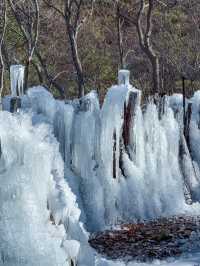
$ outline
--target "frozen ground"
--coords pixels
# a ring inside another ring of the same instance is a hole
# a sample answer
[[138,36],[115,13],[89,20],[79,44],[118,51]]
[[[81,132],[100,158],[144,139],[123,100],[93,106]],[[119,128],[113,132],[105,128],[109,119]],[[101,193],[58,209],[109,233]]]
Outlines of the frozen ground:
[[151,263],[143,263],[131,262],[127,264],[122,263],[124,262],[119,262],[113,261],[115,262],[110,262],[106,260],[103,259],[95,265],[100,266],[199,266],[200,264],[200,253],[196,253],[198,254],[191,254],[186,256],[186,258],[183,257],[177,260],[172,258],[167,261],[159,261],[157,260]]

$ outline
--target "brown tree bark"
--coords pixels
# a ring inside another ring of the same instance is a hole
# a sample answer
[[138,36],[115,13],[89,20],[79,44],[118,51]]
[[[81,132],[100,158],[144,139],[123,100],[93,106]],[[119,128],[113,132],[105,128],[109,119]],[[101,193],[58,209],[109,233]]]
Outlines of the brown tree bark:
[[[138,4],[140,5],[136,20],[120,12],[120,16],[128,22],[132,24],[136,27],[138,35],[140,48],[145,53],[151,64],[152,72],[152,79],[153,87],[151,93],[153,94],[160,93],[160,87],[161,83],[160,76],[160,65],[159,58],[156,53],[152,46],[151,41],[153,23],[152,21],[154,5],[155,0],[148,0],[148,4],[146,6],[145,1],[146,0],[140,0],[140,2],[139,3],[135,3],[133,9],[137,8]],[[145,17],[146,27],[143,27],[142,20],[144,15]],[[147,13],[146,15],[145,13],[145,9],[148,8]]]
[[146,28],[145,33],[142,26],[142,16],[144,15],[145,9],[145,0],[141,0],[140,7],[137,18],[136,22],[136,26],[138,34],[139,39],[139,43],[142,50],[147,56],[149,59],[151,63],[152,69],[152,74],[153,88],[152,93],[159,93],[160,91],[160,70],[159,59],[155,52],[153,48],[150,40],[152,33],[152,25],[153,27],[152,20],[152,16],[154,5],[154,0],[148,0],[148,9],[146,17]]
[[51,87],[52,84],[55,87],[59,93],[61,97],[65,98],[65,93],[64,88],[57,83],[48,71],[46,64],[41,55],[38,49],[36,47],[35,53],[37,58],[39,62],[45,77],[45,78],[47,81],[48,86]]
[[[84,6],[88,3],[83,0],[65,0],[64,3],[64,11],[58,7],[49,0],[43,0],[43,1],[48,7],[53,9],[64,19],[66,26],[66,33],[68,37],[70,45],[71,53],[72,58],[74,67],[76,72],[77,81],[78,89],[78,96],[79,98],[83,97],[85,93],[84,83],[84,74],[82,64],[79,55],[78,50],[77,39],[79,31],[81,27],[85,22],[88,17],[89,17],[91,13],[87,14],[83,18],[81,14],[84,8]],[[90,6],[89,11],[90,9],[92,13],[94,0],[91,0],[89,4]]]
[[6,22],[7,18],[6,13],[7,8],[6,7],[6,1],[4,0],[0,0],[0,105],[2,104],[1,99],[2,98],[2,94],[4,86],[4,68],[5,70],[3,55],[3,45],[5,33],[6,26]]
[[67,32],[69,38],[71,50],[72,58],[73,58],[74,66],[76,70],[77,77],[78,91],[78,96],[79,98],[83,97],[85,93],[84,86],[84,78],[82,66],[79,56],[78,52],[77,43],[77,39],[70,23],[66,17]]
[[117,38],[119,54],[119,61],[120,69],[124,69],[125,68],[124,57],[123,41],[122,30],[122,17],[120,15],[120,5],[118,1],[117,0],[116,7],[116,16],[117,32]]

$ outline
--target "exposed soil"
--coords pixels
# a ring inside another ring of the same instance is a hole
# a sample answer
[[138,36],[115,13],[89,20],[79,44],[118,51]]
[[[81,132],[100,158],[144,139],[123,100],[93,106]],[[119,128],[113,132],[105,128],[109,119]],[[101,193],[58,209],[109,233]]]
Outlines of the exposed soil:
[[191,217],[185,216],[178,216],[180,217],[160,218],[156,220],[145,222],[140,222],[136,224],[127,224],[121,225],[119,229],[115,230],[107,230],[103,232],[99,232],[92,235],[89,240],[90,245],[99,253],[111,259],[118,259],[131,260],[135,259],[141,261],[145,261],[155,259],[165,259],[172,256],[179,256],[184,252],[190,251],[190,249],[194,247],[196,241],[197,245],[200,241],[200,216]]

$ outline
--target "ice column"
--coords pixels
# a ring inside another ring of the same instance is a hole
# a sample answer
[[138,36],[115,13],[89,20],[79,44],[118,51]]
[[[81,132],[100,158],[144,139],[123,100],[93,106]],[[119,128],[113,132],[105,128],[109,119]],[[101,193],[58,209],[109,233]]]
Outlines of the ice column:
[[118,84],[121,85],[128,85],[130,84],[129,82],[130,76],[130,72],[129,70],[125,70],[121,69],[123,70],[119,70],[118,75]]
[[23,96],[24,92],[23,90],[24,82],[24,75],[25,67],[22,65],[13,65],[10,67],[10,71],[11,87],[11,95],[14,97],[19,96]]

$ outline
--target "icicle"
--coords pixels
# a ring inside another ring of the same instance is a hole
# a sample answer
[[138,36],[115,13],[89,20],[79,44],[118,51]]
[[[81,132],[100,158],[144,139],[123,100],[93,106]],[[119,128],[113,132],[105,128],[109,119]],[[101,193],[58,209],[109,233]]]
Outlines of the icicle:
[[24,82],[24,73],[25,67],[22,65],[11,65],[10,70],[11,88],[11,95],[15,97],[18,96],[23,96],[24,92],[23,90]]

